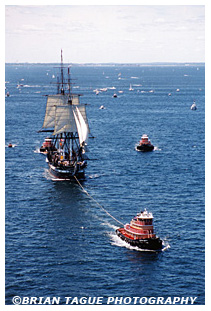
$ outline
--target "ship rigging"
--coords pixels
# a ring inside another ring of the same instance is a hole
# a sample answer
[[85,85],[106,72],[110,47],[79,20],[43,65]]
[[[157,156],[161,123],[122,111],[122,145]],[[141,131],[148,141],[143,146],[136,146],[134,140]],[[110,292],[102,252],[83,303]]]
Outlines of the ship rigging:
[[80,103],[80,98],[81,94],[76,94],[72,93],[72,86],[70,74],[70,66],[67,67],[67,82],[64,76],[64,68],[62,50],[61,52],[60,79],[57,80],[57,94],[51,95],[46,95],[47,97],[46,111],[42,128],[39,132],[48,132],[52,133],[51,137],[47,137],[40,149],[41,152],[46,154],[50,173],[54,178],[62,180],[69,180],[76,176],[79,178],[84,178],[85,174],[85,169],[87,165],[86,147],[88,138],[90,131],[86,111],[86,105]]

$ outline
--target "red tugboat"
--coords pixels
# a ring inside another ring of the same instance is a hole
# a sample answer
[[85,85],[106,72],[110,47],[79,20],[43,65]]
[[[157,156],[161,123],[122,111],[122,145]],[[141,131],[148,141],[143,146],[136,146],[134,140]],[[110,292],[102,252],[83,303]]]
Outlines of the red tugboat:
[[130,224],[126,224],[125,223],[124,228],[119,228],[116,230],[116,234],[123,240],[128,243],[132,246],[137,247],[141,249],[148,250],[161,250],[162,248],[162,241],[159,237],[158,238],[154,232],[153,225],[153,217],[152,213],[149,213],[146,209],[144,210],[139,213],[131,220]]
[[138,151],[142,151],[144,152],[149,151],[153,151],[154,147],[151,143],[146,134],[143,134],[141,138],[141,140],[138,146],[136,147]]
[[53,145],[52,143],[52,139],[47,137],[40,148],[40,152],[44,154],[46,154],[51,151],[56,151],[56,149]]

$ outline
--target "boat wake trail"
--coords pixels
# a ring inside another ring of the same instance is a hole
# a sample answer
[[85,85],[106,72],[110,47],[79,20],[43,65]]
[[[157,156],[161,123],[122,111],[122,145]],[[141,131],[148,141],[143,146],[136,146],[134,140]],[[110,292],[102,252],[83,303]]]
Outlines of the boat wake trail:
[[35,146],[37,147],[35,148],[34,153],[42,153],[40,151],[40,147],[39,146]]
[[163,247],[162,251],[164,251],[168,249],[169,247],[170,249],[170,245],[166,238],[164,238],[163,241]]
[[58,182],[56,181],[70,181],[70,179],[66,178],[68,179],[60,178],[56,178],[55,176],[51,175],[48,169],[47,168],[45,169],[44,170],[43,176],[48,180],[54,181]]
[[48,169],[46,167],[44,170],[43,176],[48,180],[52,180],[52,176],[50,174]]
[[154,151],[161,151],[162,149],[157,146],[155,146],[154,149]]
[[103,221],[102,224],[103,225],[110,228],[114,230],[116,230],[118,227],[112,224],[107,221]]
[[101,177],[99,174],[91,174],[93,175],[89,175],[90,180],[91,179],[95,179]]
[[63,181],[67,179],[62,179],[56,178],[50,174],[49,170],[47,168],[45,169],[44,170],[44,174],[43,172],[44,177],[48,180],[55,181]]

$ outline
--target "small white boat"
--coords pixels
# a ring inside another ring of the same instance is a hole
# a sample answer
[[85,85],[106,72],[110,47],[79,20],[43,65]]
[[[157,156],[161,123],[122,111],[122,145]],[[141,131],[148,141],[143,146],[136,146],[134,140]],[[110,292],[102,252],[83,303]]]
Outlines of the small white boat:
[[129,91],[133,91],[135,89],[133,89],[131,84],[130,83]]
[[194,102],[191,107],[190,109],[192,110],[196,110],[197,108],[196,103]]
[[23,87],[23,84],[18,83],[17,86],[17,88]]
[[101,92],[97,89],[93,90],[93,93],[94,91],[96,95],[97,95]]

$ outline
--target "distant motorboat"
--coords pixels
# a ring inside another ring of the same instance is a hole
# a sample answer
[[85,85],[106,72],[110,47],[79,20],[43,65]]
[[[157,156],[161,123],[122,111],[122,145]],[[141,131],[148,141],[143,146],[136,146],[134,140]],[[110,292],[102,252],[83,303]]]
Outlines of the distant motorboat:
[[114,92],[113,97],[116,98],[117,96],[116,92],[115,94]]
[[135,148],[139,151],[145,152],[149,151],[153,151],[154,150],[154,146],[153,146],[148,138],[149,137],[145,134],[143,134],[141,138],[141,141],[140,141],[138,146]]
[[102,104],[99,109],[105,109],[105,108]]
[[40,148],[40,153],[45,154],[46,154],[52,151],[52,152],[56,151],[56,149],[53,144],[52,141],[54,140],[51,138],[47,137]]

